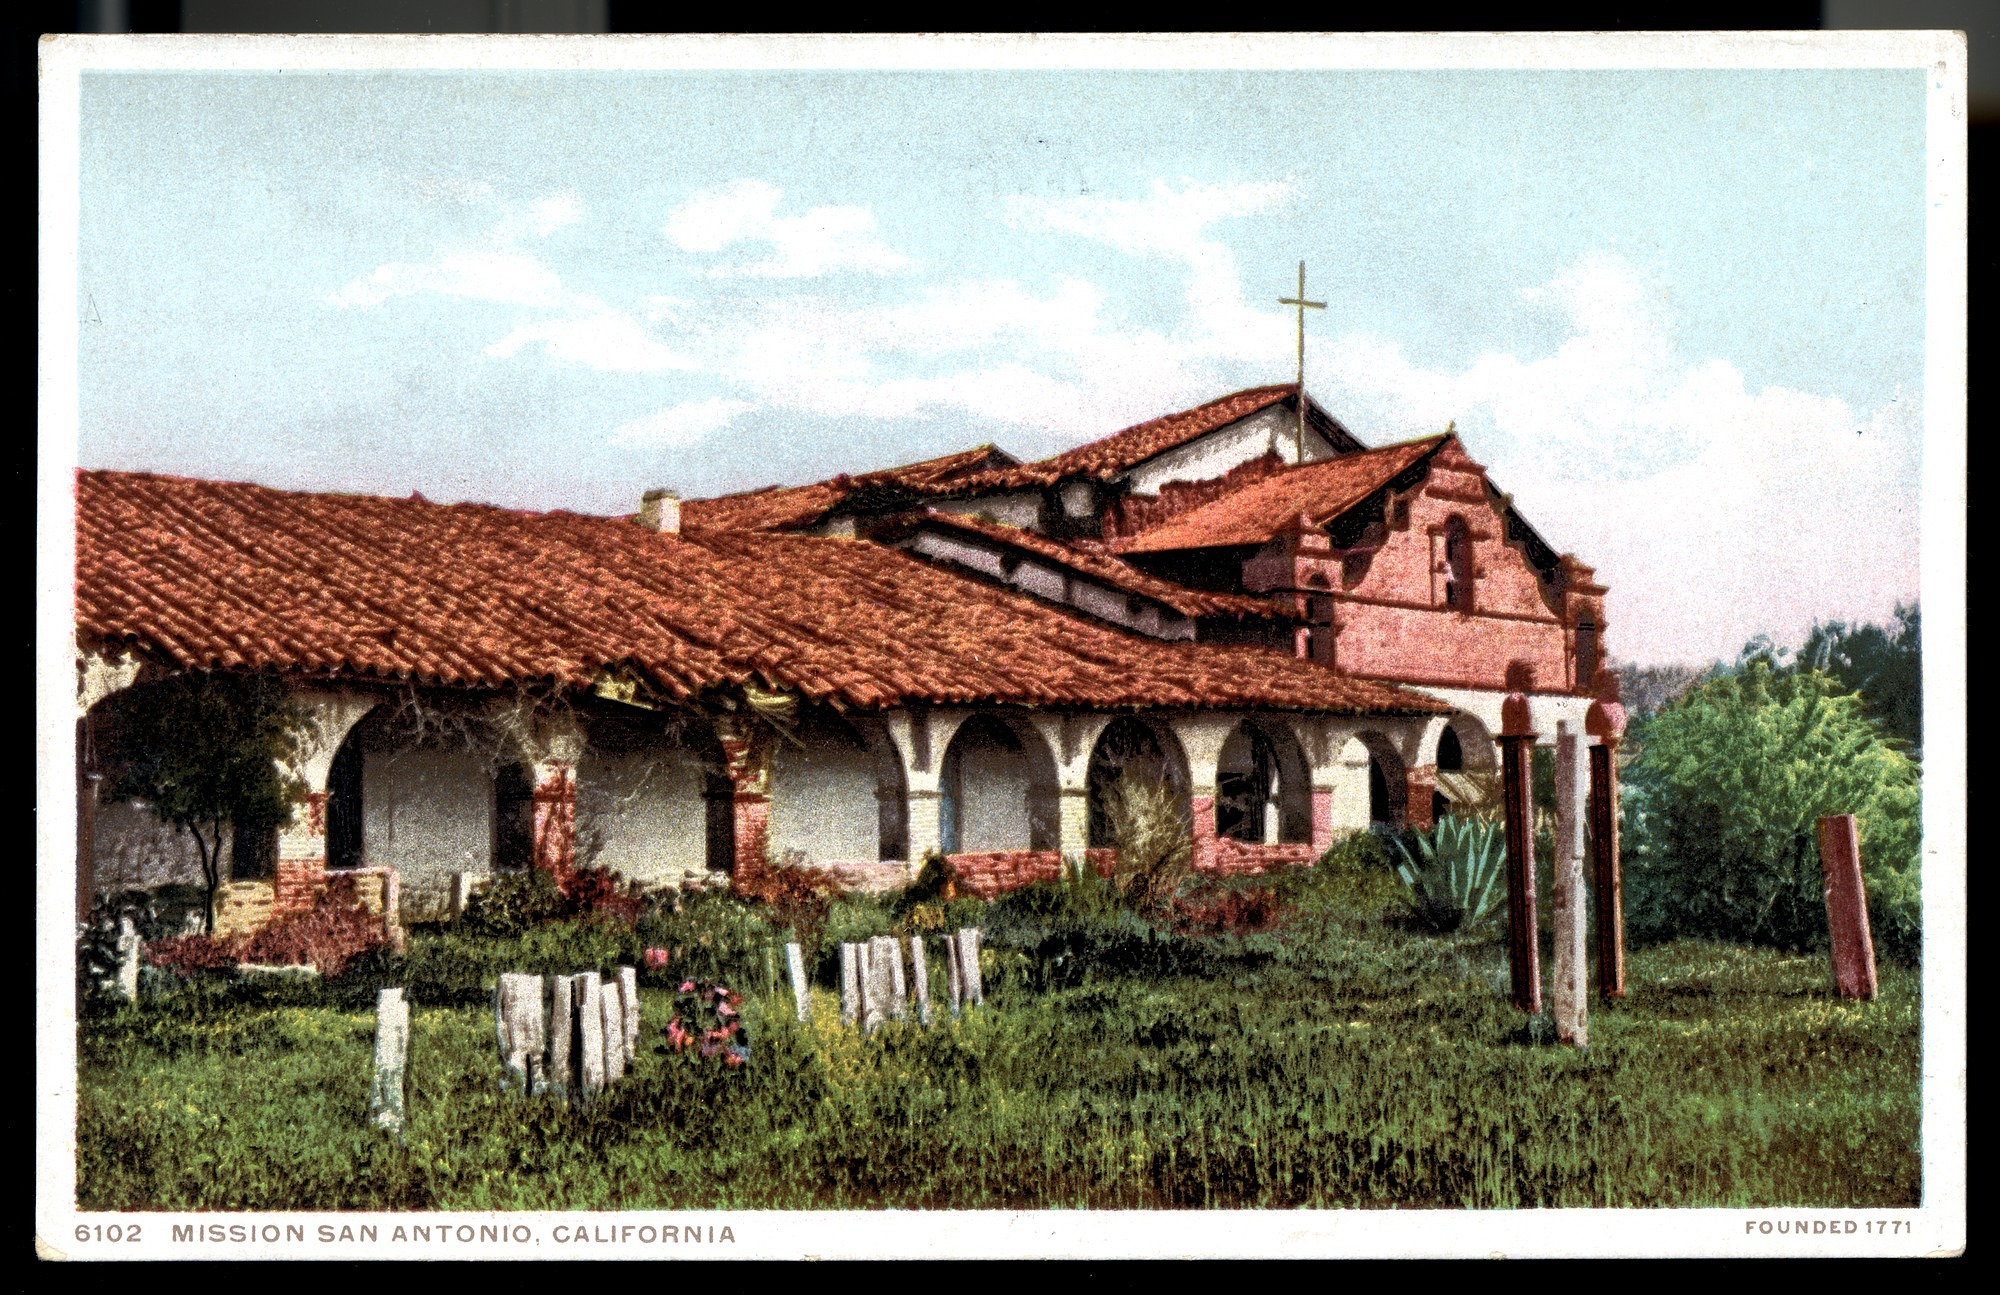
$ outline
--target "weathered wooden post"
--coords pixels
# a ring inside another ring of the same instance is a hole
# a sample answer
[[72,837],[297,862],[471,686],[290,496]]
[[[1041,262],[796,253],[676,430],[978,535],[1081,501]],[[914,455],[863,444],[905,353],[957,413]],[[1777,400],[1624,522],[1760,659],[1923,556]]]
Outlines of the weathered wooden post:
[[408,1010],[401,988],[384,988],[378,993],[377,1026],[374,1044],[373,1071],[369,1102],[369,1115],[375,1126],[401,1138],[405,1121],[404,1093],[409,1034]]
[[907,1018],[907,1000],[908,990],[903,967],[900,943],[892,936],[882,936],[873,941],[877,956],[887,969],[887,1007],[891,1018],[901,1021]]
[[605,984],[600,995],[600,1008],[602,1015],[602,1038],[604,1082],[607,1087],[623,1078],[626,1067],[624,1016],[622,1000],[615,980]]
[[928,971],[923,939],[922,935],[911,935],[908,939],[912,981],[916,1000],[919,1024],[927,1027],[931,1022],[931,1008],[928,977]]
[[629,1068],[636,1057],[641,1021],[636,967],[622,964],[617,970],[619,996],[623,1029],[621,1039],[625,1067]]
[[1605,670],[1603,689],[1586,714],[1586,734],[1598,740],[1589,748],[1593,870],[1593,895],[1595,911],[1599,993],[1608,1000],[1626,997],[1619,802],[1616,760],[1618,746],[1626,726],[1626,715],[1620,702],[1617,675]]
[[543,1018],[543,978],[537,975],[501,972],[495,990],[496,1027],[504,1070],[503,1089],[525,1093],[533,1090],[547,1044]]
[[809,988],[803,958],[802,947],[796,942],[788,942],[785,947],[787,968],[795,1002],[797,1021],[806,1022],[809,1014]]
[[968,1005],[983,1005],[983,982],[979,962],[980,932],[978,927],[966,927],[958,931],[960,971],[965,999]]
[[1831,951],[1837,989],[1840,997],[1872,1000],[1877,995],[1877,976],[1861,866],[1856,818],[1851,813],[1818,818],[1818,841],[1825,881],[1825,895],[1831,939]]
[[574,984],[571,976],[556,975],[550,977],[550,990],[548,1008],[548,1050],[544,1069],[545,1081],[544,1090],[557,1098],[566,1100],[575,1090],[578,1082],[576,1050],[574,1040]]
[[840,1007],[842,1024],[854,1025],[859,1018],[861,1010],[860,951],[858,944],[844,941],[840,947]]
[[136,1002],[138,998],[141,942],[131,913],[122,913],[119,918],[119,933],[117,939],[118,965],[116,975],[117,994],[126,1002]]
[[1586,897],[1584,893],[1585,809],[1587,770],[1578,735],[1566,721],[1559,722],[1556,743],[1556,834],[1552,889],[1554,939],[1553,958],[1553,1015],[1558,1041],[1580,1047],[1588,1045],[1588,970]]
[[[1531,755],[1536,736],[1531,726],[1528,699],[1521,690],[1509,692],[1502,705],[1502,755],[1509,908],[1508,927],[1512,1002],[1522,1011],[1535,1015],[1541,1013],[1535,875]],[[1526,677],[1526,672],[1509,667],[1509,684]]]
[[942,936],[950,1013],[954,1019],[960,1015],[963,995],[963,984],[960,970],[959,943],[955,932]]
[[575,1093],[578,1101],[587,1103],[605,1087],[604,1013],[599,975],[595,972],[583,972],[573,978],[574,1023],[572,1036],[578,1059]]

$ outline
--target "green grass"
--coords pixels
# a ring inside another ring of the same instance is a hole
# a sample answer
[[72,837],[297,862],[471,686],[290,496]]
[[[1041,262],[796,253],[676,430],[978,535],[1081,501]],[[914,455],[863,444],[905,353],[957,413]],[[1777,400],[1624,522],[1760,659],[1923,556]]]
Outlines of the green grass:
[[413,1009],[407,1139],[401,1146],[365,1125],[373,1013],[326,1006],[256,1006],[182,994],[89,1023],[80,1036],[79,1204],[86,1209],[385,1209],[1443,1207],[1915,1206],[1919,1201],[1920,1007],[1915,971],[1884,966],[1880,1000],[1858,1005],[1832,997],[1825,958],[1688,942],[1635,951],[1625,1003],[1593,1003],[1587,1052],[1535,1042],[1503,998],[1505,956],[1497,943],[1408,933],[1383,916],[1381,878],[1357,886],[1331,877],[1307,884],[1280,940],[1225,941],[1202,975],[1150,979],[1106,971],[1056,989],[1022,953],[995,948],[988,1007],[929,1030],[894,1024],[870,1039],[836,1025],[833,996],[821,990],[810,1026],[791,1022],[788,999],[751,1002],[752,1065],[730,1073],[652,1054],[671,995],[649,989],[636,1074],[590,1111],[502,1095],[490,1013],[476,1006]]

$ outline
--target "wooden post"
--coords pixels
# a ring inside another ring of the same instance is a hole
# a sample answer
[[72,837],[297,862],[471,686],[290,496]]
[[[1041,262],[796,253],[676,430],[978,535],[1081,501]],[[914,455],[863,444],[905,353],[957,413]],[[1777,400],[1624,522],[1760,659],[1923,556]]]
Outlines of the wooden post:
[[550,978],[548,1047],[545,1074],[546,1091],[560,1099],[567,1099],[577,1086],[577,1060],[574,1039],[574,988],[572,976],[556,975]]
[[401,1138],[405,1121],[404,1093],[409,1034],[408,1009],[400,988],[383,988],[378,995],[377,1020],[373,1059],[373,1072],[369,1102],[369,1115],[375,1126]]
[[1822,817],[1818,821],[1818,842],[1825,879],[1825,895],[1831,939],[1831,954],[1837,989],[1840,997],[1872,1000],[1877,995],[1877,976],[1861,866],[1856,819],[1852,813]]
[[969,1005],[983,1005],[983,982],[979,962],[980,932],[977,927],[966,927],[958,931],[960,970],[965,999]]
[[617,970],[619,999],[621,1010],[623,1060],[628,1069],[636,1057],[641,1021],[636,967],[622,964]]
[[840,947],[840,1004],[841,1020],[843,1024],[854,1025],[860,1016],[860,987],[859,946],[851,942],[843,942]]
[[1499,739],[1502,750],[1509,907],[1508,924],[1512,1001],[1517,1008],[1532,1015],[1541,1013],[1534,849],[1531,756],[1535,735],[1530,727],[1527,697],[1515,691],[1503,701],[1503,732]]
[[809,1014],[809,988],[803,958],[802,947],[796,942],[788,942],[785,947],[787,968],[795,1002],[797,1021],[806,1022]]
[[913,935],[908,938],[912,980],[914,988],[919,1024],[927,1027],[931,1022],[931,1007],[929,991],[928,973],[923,936]]
[[877,953],[883,960],[887,969],[888,1009],[891,1016],[899,1021],[907,1018],[907,1000],[908,992],[902,959],[900,943],[892,936],[878,937]]
[[963,986],[960,968],[959,943],[956,934],[948,934],[941,937],[943,943],[950,1014],[955,1019],[960,1015],[963,995]]
[[583,972],[573,978],[574,1023],[573,1038],[578,1057],[576,1094],[579,1101],[587,1103],[606,1086],[602,990],[597,972]]
[[1557,817],[1552,901],[1554,933],[1553,964],[1553,1015],[1558,1041],[1578,1047],[1588,1046],[1588,963],[1586,898],[1584,893],[1585,809],[1588,776],[1579,737],[1566,723],[1559,723],[1556,745],[1556,783]]

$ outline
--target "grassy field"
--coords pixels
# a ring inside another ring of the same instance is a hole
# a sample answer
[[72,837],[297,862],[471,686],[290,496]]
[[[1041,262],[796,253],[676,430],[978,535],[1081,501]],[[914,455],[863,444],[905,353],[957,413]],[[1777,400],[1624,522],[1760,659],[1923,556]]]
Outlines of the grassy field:
[[1327,881],[1299,897],[1276,934],[1222,941],[1200,975],[1049,974],[1032,953],[994,947],[988,1007],[932,1029],[893,1024],[870,1039],[837,1025],[834,998],[822,990],[809,1026],[791,1022],[789,998],[751,1001],[752,1065],[735,1073],[653,1053],[671,996],[649,989],[636,1075],[587,1112],[501,1095],[491,1013],[473,1005],[413,1010],[407,1141],[400,1146],[364,1125],[373,1012],[328,1005],[261,1006],[184,993],[88,1023],[80,1035],[79,1204],[86,1209],[385,1209],[1445,1207],[1913,1206],[1919,1202],[1920,1006],[1915,971],[1885,966],[1878,1002],[1852,1005],[1831,996],[1825,959],[1690,942],[1635,951],[1627,1002],[1593,1006],[1589,1050],[1563,1049],[1534,1038],[1504,1000],[1504,954],[1496,942],[1415,934],[1390,921],[1375,883],[1343,890]]

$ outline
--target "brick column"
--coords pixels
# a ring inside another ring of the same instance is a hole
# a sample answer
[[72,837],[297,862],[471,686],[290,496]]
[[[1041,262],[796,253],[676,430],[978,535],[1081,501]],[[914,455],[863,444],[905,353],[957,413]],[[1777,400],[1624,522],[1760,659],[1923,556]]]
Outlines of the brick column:
[[1825,880],[1825,897],[1829,920],[1832,959],[1837,991],[1842,998],[1870,1000],[1877,996],[1877,978],[1858,842],[1857,820],[1851,813],[1821,817],[1817,820],[1818,842]]
[[1405,825],[1413,831],[1429,831],[1434,825],[1433,800],[1437,784],[1437,770],[1435,765],[1409,766],[1405,772]]
[[280,828],[274,873],[272,910],[274,915],[311,909],[315,896],[326,887],[326,807],[328,793],[322,788],[309,792],[303,805],[294,814],[291,821]]
[[1192,853],[1191,861],[1193,868],[1200,872],[1212,872],[1217,864],[1217,840],[1215,810],[1215,795],[1208,793],[1192,795],[1191,802]]
[[[767,735],[750,721],[740,720],[718,721],[717,734],[723,752],[725,771],[733,789],[732,806],[734,841],[732,885],[739,888],[750,884],[766,870],[770,807],[769,798],[770,746]],[[915,825],[911,826],[914,846]]]

